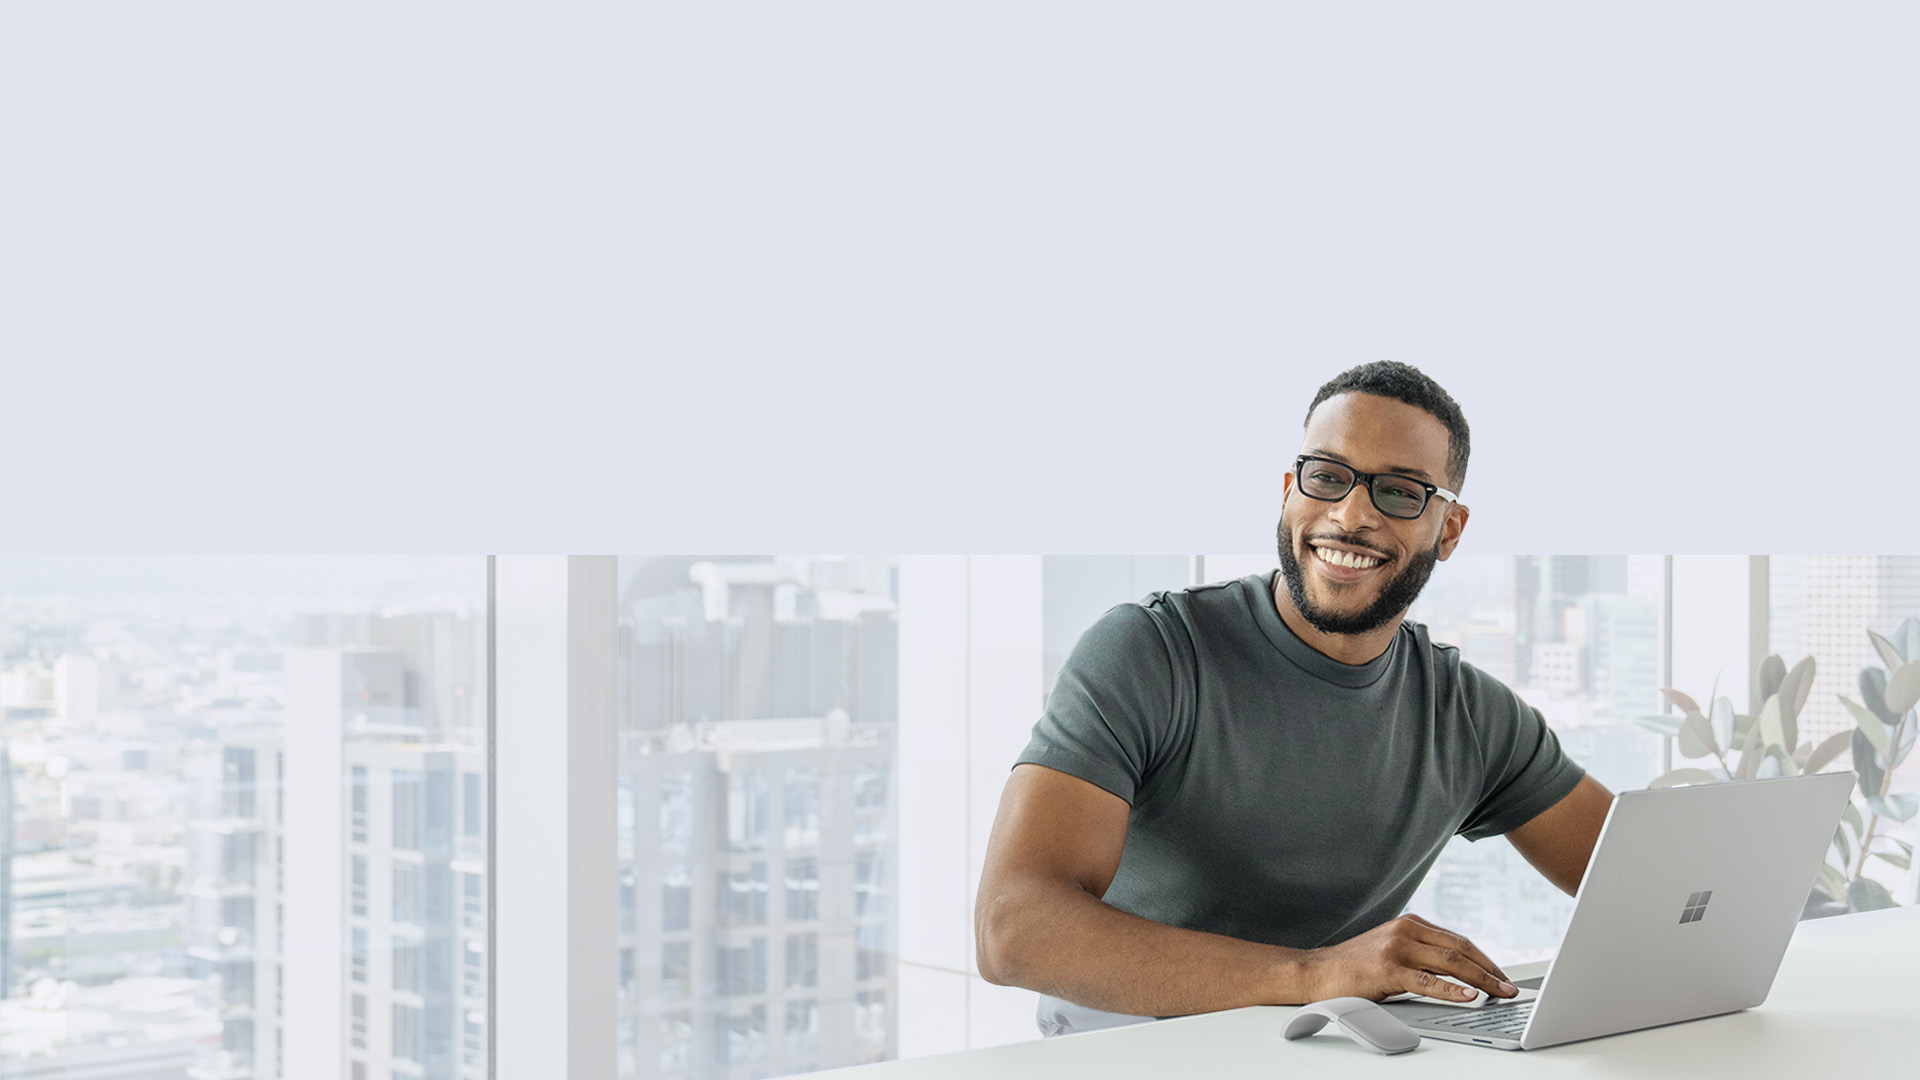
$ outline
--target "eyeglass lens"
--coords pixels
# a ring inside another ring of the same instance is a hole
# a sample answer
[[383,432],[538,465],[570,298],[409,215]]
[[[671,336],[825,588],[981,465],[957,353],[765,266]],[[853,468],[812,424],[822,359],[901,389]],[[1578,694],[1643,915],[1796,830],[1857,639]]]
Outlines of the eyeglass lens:
[[[1373,503],[1381,511],[1392,516],[1411,519],[1419,517],[1427,501],[1427,491],[1406,478],[1390,475],[1375,475],[1368,486]],[[1350,469],[1330,461],[1309,460],[1302,463],[1299,481],[1303,493],[1316,499],[1338,501],[1344,498],[1356,482],[1355,473]]]

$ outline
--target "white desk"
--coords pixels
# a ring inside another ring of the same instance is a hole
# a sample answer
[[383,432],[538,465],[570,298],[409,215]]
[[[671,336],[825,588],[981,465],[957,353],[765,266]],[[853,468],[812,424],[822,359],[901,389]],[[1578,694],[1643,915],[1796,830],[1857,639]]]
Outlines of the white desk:
[[1330,1026],[1318,1035],[1289,1044],[1281,1034],[1292,1007],[1255,1007],[909,1061],[888,1062],[819,1074],[862,1080],[944,1080],[985,1076],[1001,1080],[1058,1080],[1063,1077],[1117,1078],[1395,1076],[1479,1078],[1491,1076],[1669,1077],[1702,1080],[1714,1077],[1873,1080],[1920,1075],[1920,909],[1911,907],[1806,922],[1799,925],[1766,1003],[1739,1013],[1532,1051],[1506,1051],[1428,1040],[1411,1053],[1389,1057],[1367,1051]]

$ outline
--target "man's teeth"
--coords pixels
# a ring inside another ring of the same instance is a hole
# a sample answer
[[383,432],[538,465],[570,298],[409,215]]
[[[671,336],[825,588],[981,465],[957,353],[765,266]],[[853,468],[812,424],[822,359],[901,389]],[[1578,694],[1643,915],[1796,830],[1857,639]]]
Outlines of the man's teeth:
[[1342,551],[1316,547],[1315,551],[1320,558],[1335,565],[1349,568],[1366,569],[1377,565],[1383,560],[1357,555]]

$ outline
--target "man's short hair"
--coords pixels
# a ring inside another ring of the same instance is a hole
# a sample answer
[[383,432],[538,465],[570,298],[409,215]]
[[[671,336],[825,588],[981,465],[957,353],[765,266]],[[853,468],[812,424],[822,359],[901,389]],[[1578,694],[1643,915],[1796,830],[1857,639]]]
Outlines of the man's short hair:
[[1363,393],[1394,399],[1424,410],[1440,421],[1449,433],[1448,481],[1457,493],[1464,484],[1470,448],[1468,424],[1458,404],[1437,382],[1410,365],[1394,361],[1382,360],[1359,365],[1339,374],[1321,387],[1312,402],[1303,421],[1303,428],[1320,404],[1334,396],[1346,393]]

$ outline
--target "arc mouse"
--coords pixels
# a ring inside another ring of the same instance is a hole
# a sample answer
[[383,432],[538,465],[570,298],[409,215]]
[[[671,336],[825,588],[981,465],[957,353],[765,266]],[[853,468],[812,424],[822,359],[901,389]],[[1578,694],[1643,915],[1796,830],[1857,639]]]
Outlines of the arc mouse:
[[1305,1005],[1293,1014],[1283,1031],[1284,1039],[1293,1040],[1312,1035],[1332,1020],[1357,1042],[1380,1054],[1396,1054],[1410,1051],[1418,1047],[1422,1040],[1406,1024],[1372,1001],[1357,997],[1340,997]]

